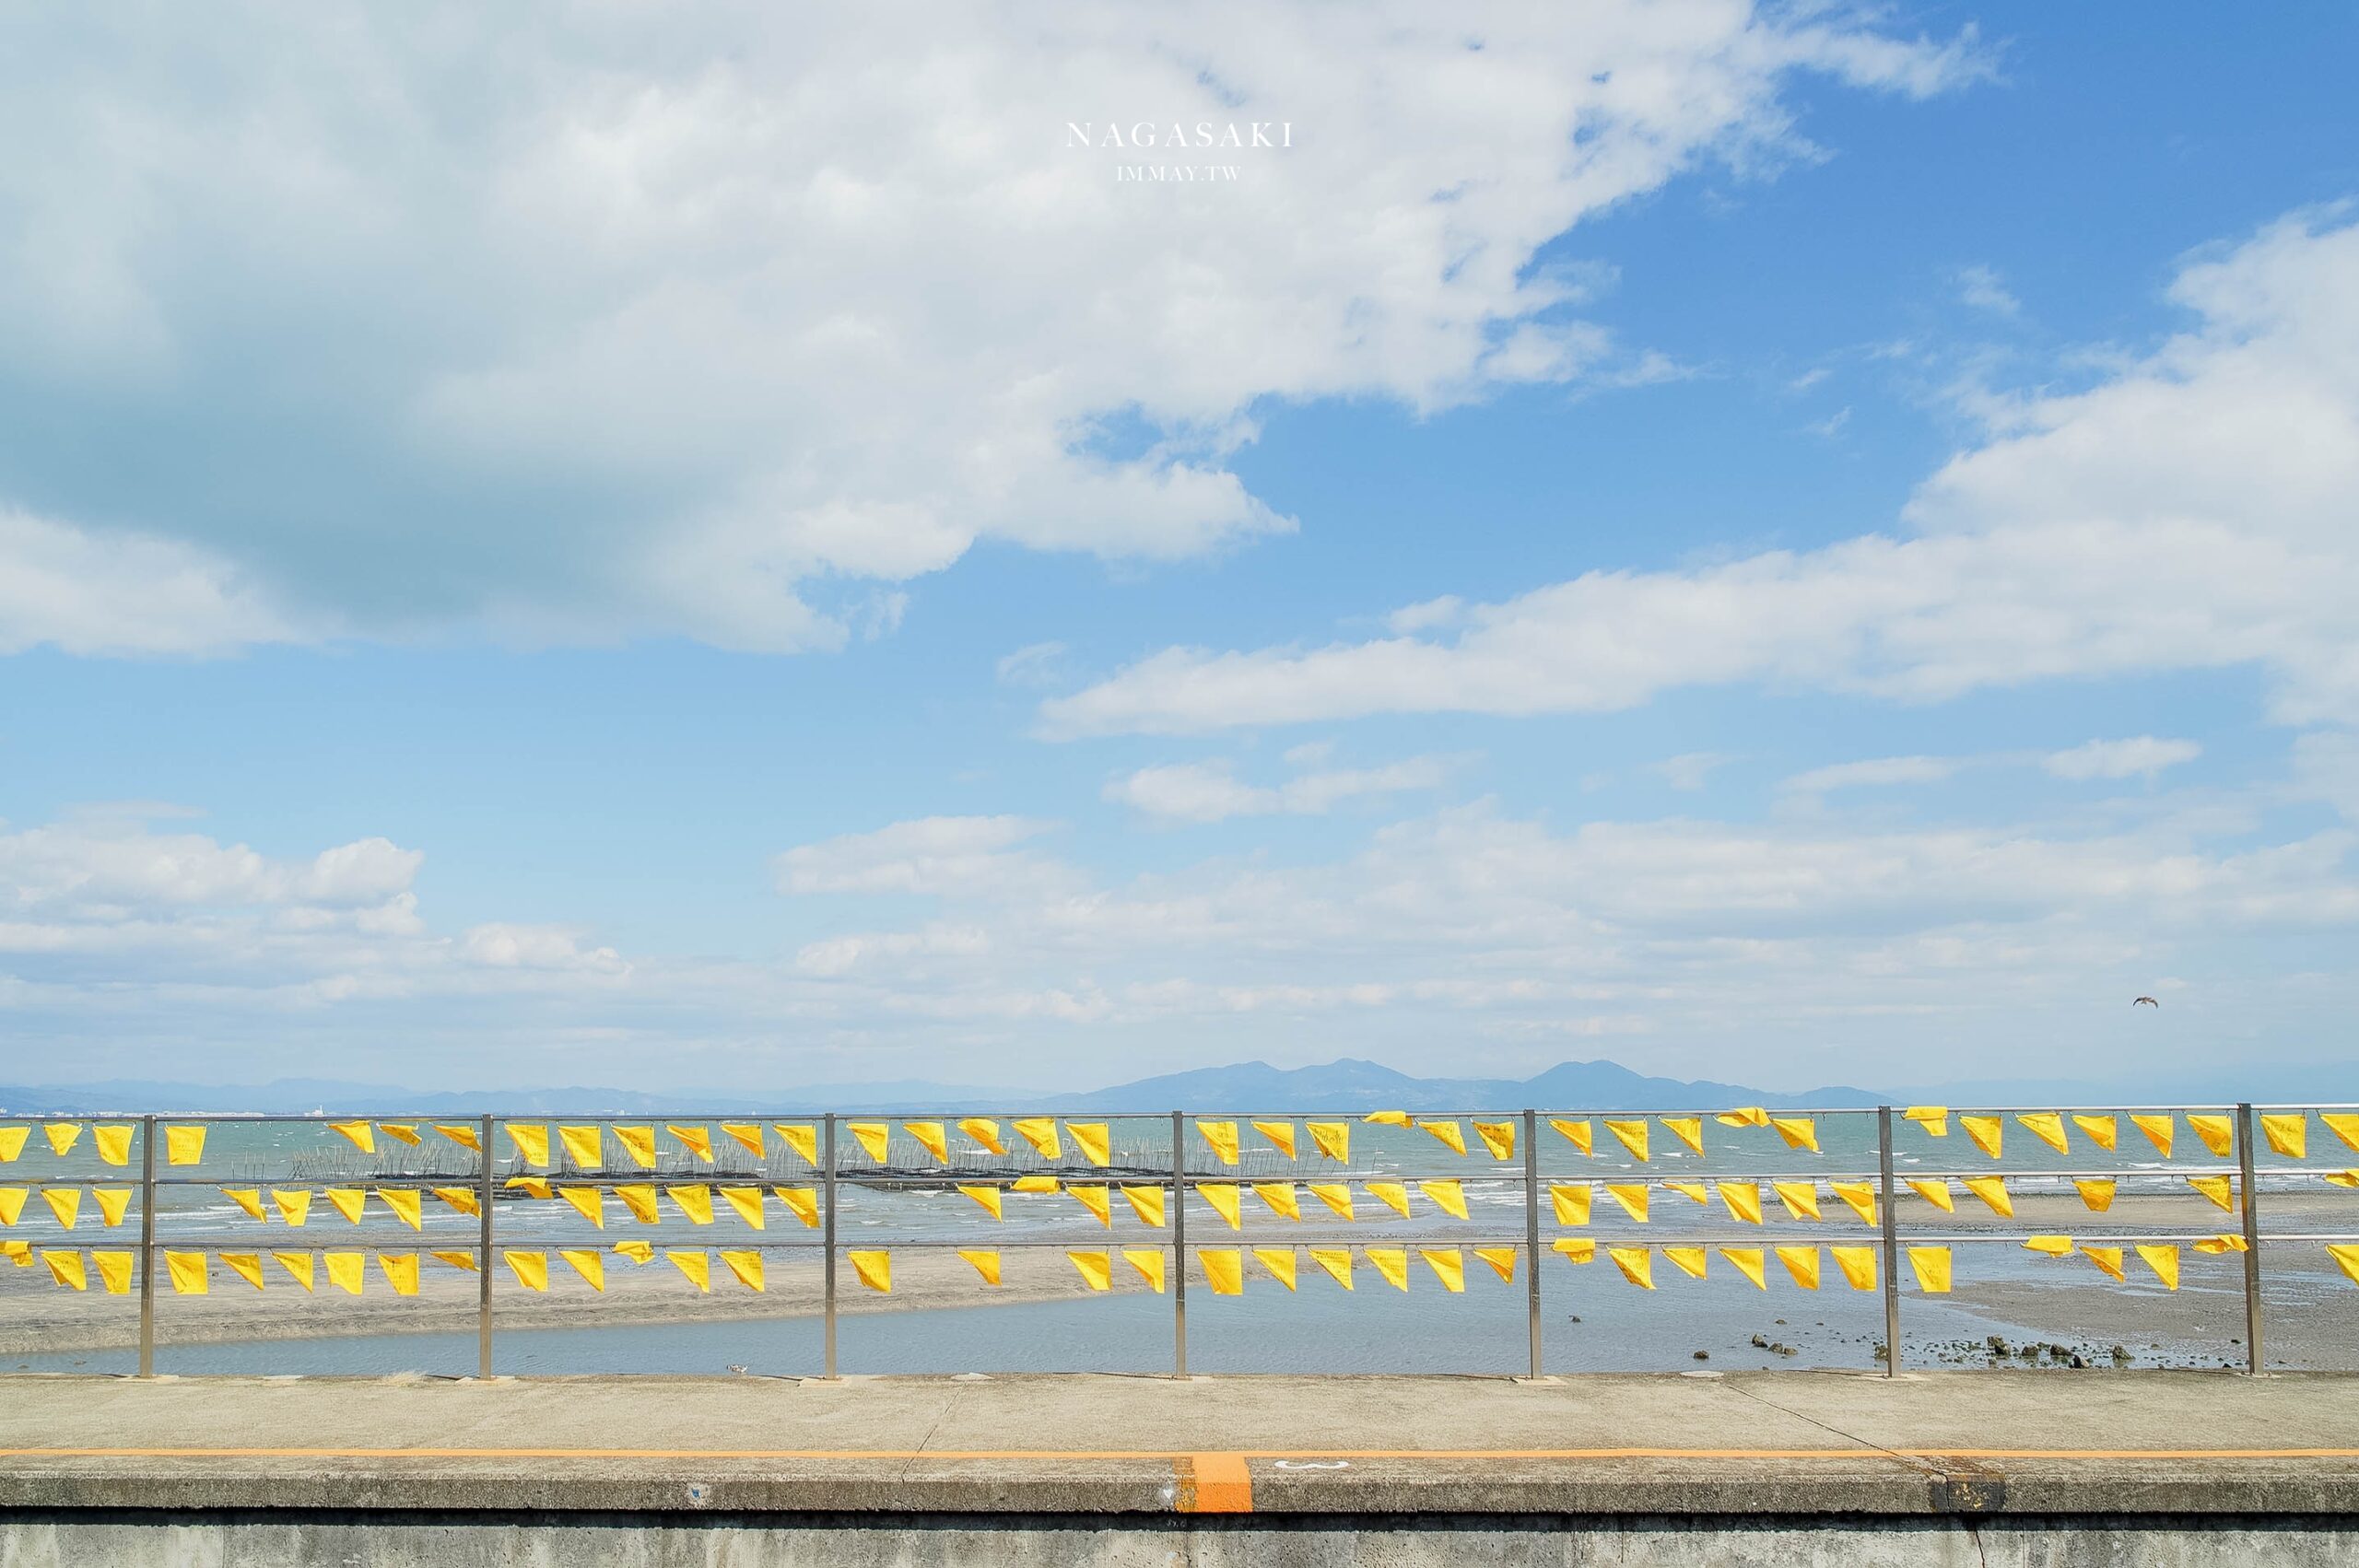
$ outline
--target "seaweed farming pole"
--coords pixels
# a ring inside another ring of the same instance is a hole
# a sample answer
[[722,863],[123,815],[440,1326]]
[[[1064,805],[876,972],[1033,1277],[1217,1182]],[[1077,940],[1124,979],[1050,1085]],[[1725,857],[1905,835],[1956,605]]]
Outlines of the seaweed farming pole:
[[2253,1143],[2254,1117],[2251,1103],[2237,1105],[2236,1147],[2239,1158],[2243,1274],[2248,1374],[2259,1374],[2263,1364],[2262,1333],[2261,1266]]

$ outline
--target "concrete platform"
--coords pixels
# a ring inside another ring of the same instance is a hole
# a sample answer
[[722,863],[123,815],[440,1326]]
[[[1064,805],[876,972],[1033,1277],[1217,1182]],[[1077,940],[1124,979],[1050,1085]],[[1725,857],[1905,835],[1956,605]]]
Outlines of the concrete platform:
[[[2145,1561],[2164,1532],[2171,1562],[2359,1562],[2359,1376],[2007,1372],[1872,1375],[1782,1373],[1549,1379],[1025,1377],[983,1379],[127,1380],[16,1376],[0,1383],[0,1562],[413,1562],[592,1560],[533,1547],[572,1532],[600,1560],[692,1562],[1129,1561],[1260,1560],[1246,1537],[1278,1532],[1288,1562],[1364,1561],[1375,1541],[1398,1562],[1942,1562],[2056,1563]],[[186,1551],[154,1555],[176,1530]]]

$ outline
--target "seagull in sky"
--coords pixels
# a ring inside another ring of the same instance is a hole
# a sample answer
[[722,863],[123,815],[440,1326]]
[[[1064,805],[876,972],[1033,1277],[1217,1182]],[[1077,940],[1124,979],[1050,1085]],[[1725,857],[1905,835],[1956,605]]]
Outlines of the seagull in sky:
[[2132,1006],[2142,1005],[2152,1006],[2159,1009],[2159,1003],[2154,997],[2142,995],[2133,999]]

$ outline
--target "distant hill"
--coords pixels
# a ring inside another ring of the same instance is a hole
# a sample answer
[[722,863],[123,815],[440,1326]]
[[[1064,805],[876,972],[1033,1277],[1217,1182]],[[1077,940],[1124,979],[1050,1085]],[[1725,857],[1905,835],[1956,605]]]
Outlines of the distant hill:
[[1320,1066],[1285,1070],[1256,1061],[1158,1076],[1100,1090],[1062,1094],[917,1081],[819,1085],[771,1094],[677,1092],[665,1094],[590,1087],[429,1093],[327,1080],[283,1080],[244,1088],[129,1080],[78,1085],[0,1087],[0,1115],[164,1111],[302,1115],[320,1109],[364,1114],[675,1114],[683,1112],[760,1114],[851,1109],[886,1111],[1007,1109],[1156,1111],[1203,1108],[1322,1111],[1659,1107],[1718,1108],[1742,1105],[1873,1106],[1880,1097],[1867,1089],[1831,1087],[1788,1094],[1741,1086],[1643,1076],[1611,1061],[1565,1062],[1530,1080],[1419,1078],[1366,1060],[1344,1059]]

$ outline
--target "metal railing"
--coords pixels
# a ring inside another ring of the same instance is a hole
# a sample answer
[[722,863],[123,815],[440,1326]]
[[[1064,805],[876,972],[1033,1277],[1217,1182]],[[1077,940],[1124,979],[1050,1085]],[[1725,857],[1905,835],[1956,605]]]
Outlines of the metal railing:
[[[836,1113],[798,1117],[772,1113],[749,1125],[736,1116],[529,1114],[524,1116],[372,1113],[353,1125],[466,1128],[475,1139],[474,1168],[460,1178],[446,1171],[377,1170],[346,1176],[309,1174],[299,1181],[334,1185],[339,1178],[377,1188],[457,1190],[457,1179],[469,1179],[475,1202],[475,1306],[478,1373],[492,1375],[494,1354],[494,1262],[499,1255],[502,1173],[527,1167],[521,1155],[503,1164],[494,1141],[504,1127],[589,1127],[694,1124],[707,1129],[713,1124],[816,1128],[816,1158],[798,1170],[773,1172],[765,1140],[761,1169],[741,1174],[769,1180],[784,1174],[815,1183],[818,1191],[818,1240],[747,1243],[760,1252],[816,1251],[821,1255],[824,1376],[838,1377],[839,1258],[846,1252],[838,1225],[843,1188],[940,1190],[965,1184],[1004,1187],[1027,1176],[1162,1189],[1168,1195],[1168,1267],[1173,1375],[1188,1375],[1188,1199],[1210,1185],[1251,1185],[1240,1169],[1223,1171],[1191,1159],[1190,1123],[1222,1125],[1342,1121],[1363,1127],[1360,1112],[1166,1113],[1066,1113],[1048,1117],[1064,1125],[1147,1127],[1168,1130],[1147,1147],[1124,1149],[1124,1176],[1109,1176],[1113,1161],[1080,1164],[1002,1153],[994,1164],[969,1169],[944,1160],[936,1169],[846,1157],[839,1134],[853,1123],[940,1126],[930,1112]],[[2183,1183],[2188,1174],[2233,1176],[2242,1272],[2247,1372],[2263,1367],[2262,1248],[2268,1242],[2355,1242],[2359,1231],[2268,1233],[2260,1225],[2261,1177],[2326,1171],[2314,1163],[2259,1164],[2255,1159],[2257,1114],[2354,1111],[2348,1106],[2229,1106],[1947,1107],[1948,1117],[2104,1114],[2225,1114],[2233,1117],[2233,1152],[2208,1163],[2173,1159],[2166,1169],[2141,1169],[2129,1164],[2006,1169],[1997,1158],[1980,1168],[1926,1169],[1909,1179],[1947,1182],[1987,1176],[2065,1181],[2086,1178]],[[1579,1163],[1543,1169],[1543,1127],[1568,1121],[1708,1125],[1729,1115],[1724,1109],[1525,1110],[1510,1113],[1422,1113],[1413,1118],[1417,1126],[1473,1120],[1514,1127],[1514,1148],[1491,1169],[1430,1176],[1418,1170],[1387,1168],[1369,1179],[1412,1181],[1461,1179],[1521,1188],[1520,1234],[1496,1238],[1451,1231],[1384,1232],[1387,1243],[1466,1245],[1493,1239],[1522,1258],[1530,1376],[1543,1375],[1543,1190],[1620,1174],[1638,1176],[1638,1163],[1600,1165],[1588,1149]],[[2023,1242],[2043,1232],[1982,1227],[1931,1235],[1903,1229],[1895,1165],[1895,1107],[1780,1107],[1771,1115],[1811,1124],[1813,1152],[1821,1120],[1872,1119],[1872,1169],[1831,1168],[1833,1161],[1802,1169],[1736,1168],[1681,1170],[1686,1185],[1751,1183],[1757,1204],[1760,1185],[1810,1182],[1832,1182],[1873,1184],[1875,1240],[1884,1334],[1881,1357],[1886,1375],[1897,1374],[1902,1363],[1901,1257],[1904,1242],[1919,1246]],[[158,1129],[294,1126],[325,1129],[337,1118],[320,1117],[149,1116],[82,1118],[134,1128],[139,1156],[136,1278],[139,1375],[154,1376],[158,1260],[172,1246],[222,1247],[226,1238],[201,1235],[158,1237],[159,1194],[173,1188],[229,1189],[270,1177],[158,1175]],[[551,1186],[610,1188],[640,1175],[667,1179],[650,1164],[634,1172],[605,1166],[585,1171],[560,1151],[540,1166],[547,1175]],[[1629,1238],[1655,1246],[1720,1245],[1767,1231],[1716,1231],[1669,1236],[1652,1227]],[[0,1188],[89,1188],[102,1184],[87,1175],[39,1178],[0,1166]],[[2100,1229],[2107,1242],[2170,1244],[2211,1239],[2218,1234],[2185,1230],[2133,1234]],[[965,1246],[966,1242],[907,1238],[879,1244],[915,1250]],[[65,1117],[0,1117],[0,1126],[65,1123]],[[686,1165],[675,1175],[720,1176],[708,1153],[704,1168]],[[1016,1248],[1065,1246],[1062,1240],[1000,1242]],[[1652,1172],[1644,1177],[1650,1190],[1670,1179]],[[1021,1119],[1011,1112],[987,1114],[993,1123]],[[1807,1234],[1814,1248],[1827,1235],[1823,1226]],[[1287,1180],[1305,1174],[1288,1155]],[[334,1249],[313,1245],[290,1250],[318,1254]],[[1157,1153],[1168,1156],[1151,1167],[1143,1162]],[[1781,1223],[1777,1234],[1802,1234]]]

